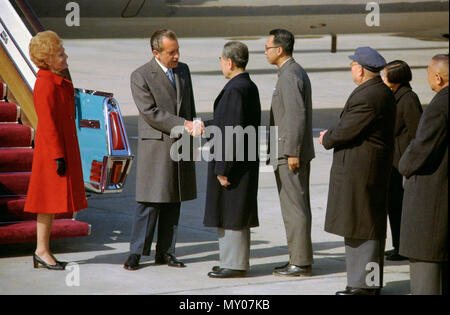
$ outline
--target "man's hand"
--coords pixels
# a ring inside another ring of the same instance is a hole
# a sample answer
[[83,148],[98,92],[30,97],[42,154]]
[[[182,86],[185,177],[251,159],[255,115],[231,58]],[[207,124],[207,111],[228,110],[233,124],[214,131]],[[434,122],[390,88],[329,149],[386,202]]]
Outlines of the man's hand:
[[200,136],[204,131],[205,129],[204,123],[200,120],[197,120],[193,121],[186,121],[185,125],[184,126],[185,129],[191,136],[196,137]]
[[196,119],[198,120],[194,120],[193,125],[193,131],[192,136],[197,137],[204,133],[205,129],[204,122],[200,120]]
[[57,174],[60,176],[64,176],[66,172],[66,164],[64,158],[60,158],[55,160],[57,165]]
[[229,182],[227,177],[226,176],[218,175],[217,178],[219,181],[221,185],[221,186],[226,187],[230,185],[231,183]]
[[288,157],[288,166],[290,170],[294,172],[294,171],[300,167],[300,162],[299,157],[295,156],[292,156]]
[[320,132],[319,140],[319,144],[323,145],[322,144],[323,140],[323,137],[327,131],[328,130],[324,130]]

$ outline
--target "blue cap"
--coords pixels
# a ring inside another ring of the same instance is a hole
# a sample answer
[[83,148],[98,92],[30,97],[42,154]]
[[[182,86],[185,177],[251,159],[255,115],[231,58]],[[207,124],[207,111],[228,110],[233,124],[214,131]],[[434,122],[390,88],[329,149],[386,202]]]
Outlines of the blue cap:
[[355,51],[354,55],[349,56],[350,59],[356,62],[366,69],[372,72],[378,72],[382,70],[386,65],[386,60],[375,50],[370,47],[358,47]]

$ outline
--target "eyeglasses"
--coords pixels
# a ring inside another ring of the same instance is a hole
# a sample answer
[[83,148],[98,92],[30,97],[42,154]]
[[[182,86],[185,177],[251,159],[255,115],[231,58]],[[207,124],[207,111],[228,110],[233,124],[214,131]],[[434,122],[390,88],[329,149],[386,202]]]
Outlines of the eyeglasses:
[[268,49],[277,48],[281,46],[275,46],[269,47],[265,46],[265,51],[270,50]]

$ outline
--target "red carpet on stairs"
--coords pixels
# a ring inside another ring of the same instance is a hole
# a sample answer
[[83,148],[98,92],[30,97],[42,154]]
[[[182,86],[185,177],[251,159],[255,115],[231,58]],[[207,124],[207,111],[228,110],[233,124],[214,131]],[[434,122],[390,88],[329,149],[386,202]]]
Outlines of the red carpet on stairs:
[[33,148],[0,148],[0,172],[16,172],[31,171],[32,162],[33,156]]
[[[34,135],[33,131],[30,127],[22,125],[17,122],[20,112],[19,107],[13,104],[2,101],[2,94],[5,89],[1,81],[0,85],[3,89],[0,94],[0,244],[8,243],[31,242],[36,241],[36,214],[27,213],[23,212],[26,199],[27,190],[32,167],[33,153],[32,143]],[[90,234],[90,226],[86,223],[73,220],[71,213],[56,215],[52,228],[51,239],[70,237],[85,236]]]
[[32,130],[27,126],[11,123],[4,123],[0,125],[0,147],[28,147],[31,145],[32,137]]
[[17,122],[19,116],[20,110],[19,112],[19,107],[14,104],[9,103],[2,101],[0,101],[0,122]]
[[[27,222],[21,222],[13,224],[0,225],[0,244],[26,242],[31,242],[36,241],[36,221],[29,221]],[[90,229],[89,225],[86,223],[69,219],[63,220],[55,220],[53,223],[51,235],[51,239],[55,239],[71,237],[75,237],[89,235]]]

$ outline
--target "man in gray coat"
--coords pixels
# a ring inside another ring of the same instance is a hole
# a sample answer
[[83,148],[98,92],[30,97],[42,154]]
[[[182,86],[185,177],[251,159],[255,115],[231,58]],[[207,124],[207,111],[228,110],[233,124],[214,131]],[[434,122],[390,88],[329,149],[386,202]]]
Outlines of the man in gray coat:
[[[289,262],[274,269],[274,275],[281,276],[312,276],[313,257],[311,235],[311,214],[309,188],[310,162],[315,156],[314,152],[312,132],[312,105],[310,80],[306,72],[293,58],[294,36],[288,30],[276,29],[271,31],[266,43],[265,52],[268,62],[278,67],[278,80],[273,92],[270,115],[270,125],[278,128],[278,135],[277,148],[270,148],[270,160],[275,169],[275,175],[278,188],[282,214],[286,232],[289,255]],[[271,137],[277,136],[271,133]]]
[[158,220],[158,233],[155,260],[155,264],[167,264],[173,267],[185,267],[184,263],[178,260],[175,255],[175,246],[181,201],[196,199],[195,165],[192,158],[187,161],[172,158],[170,153],[173,145],[183,133],[183,128],[190,133],[194,133],[194,125],[192,120],[196,115],[189,69],[187,65],[178,61],[179,57],[179,48],[176,35],[170,30],[159,30],[153,34],[150,41],[153,57],[151,61],[136,69],[131,75],[131,90],[136,105],[139,111],[138,124],[138,135],[139,133],[137,160],[136,195],[137,207],[133,220],[130,245],[130,254],[124,265],[125,270],[138,270],[141,255],[149,255],[156,223]]
[[371,295],[378,294],[382,286],[384,251],[387,223],[387,192],[393,158],[393,137],[395,118],[395,99],[393,93],[382,81],[379,72],[386,64],[385,59],[376,51],[369,47],[356,48],[355,54],[350,57],[353,80],[358,86],[351,94],[344,107],[338,124],[320,133],[319,142],[327,149],[334,149],[330,178],[327,208],[325,223],[325,231],[345,237],[345,243],[347,274],[347,288],[335,294],[342,295]]
[[448,294],[448,276],[448,131],[448,114],[449,100],[448,96],[449,74],[449,55],[435,55],[428,66],[428,80],[431,88],[437,93],[424,112],[420,120],[415,139],[412,140],[399,161],[399,172],[406,177],[400,233],[400,253],[410,259],[411,293],[422,295],[435,294]]

